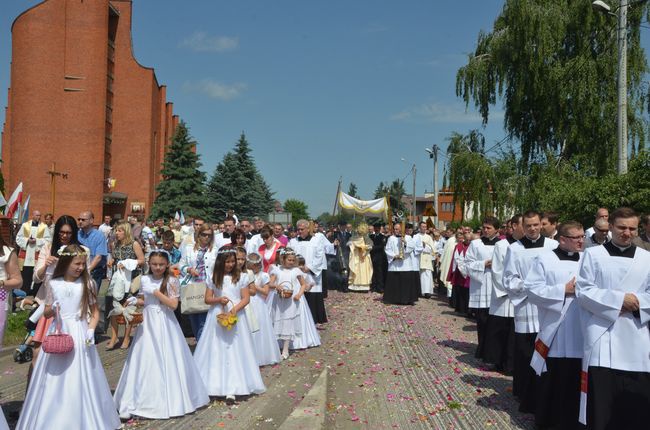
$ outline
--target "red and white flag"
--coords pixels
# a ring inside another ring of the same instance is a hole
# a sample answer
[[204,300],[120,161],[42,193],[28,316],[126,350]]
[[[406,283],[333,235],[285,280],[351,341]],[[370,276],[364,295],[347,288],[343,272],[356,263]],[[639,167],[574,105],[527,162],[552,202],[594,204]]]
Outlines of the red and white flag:
[[8,201],[4,212],[5,216],[12,219],[14,215],[18,209],[19,205],[22,201],[23,191],[23,183],[21,182],[14,191],[11,195]]

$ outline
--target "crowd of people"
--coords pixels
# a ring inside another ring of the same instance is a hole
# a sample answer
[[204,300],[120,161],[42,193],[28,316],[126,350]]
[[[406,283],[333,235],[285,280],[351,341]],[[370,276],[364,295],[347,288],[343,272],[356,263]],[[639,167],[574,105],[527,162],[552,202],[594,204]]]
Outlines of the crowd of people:
[[[259,367],[276,364],[290,357],[291,351],[317,347],[321,344],[319,331],[327,321],[322,286],[322,272],[327,266],[325,255],[333,245],[306,220],[299,220],[291,237],[284,236],[284,230],[257,220],[255,230],[249,221],[228,216],[220,228],[195,217],[182,227],[144,224],[136,216],[114,224],[109,217],[96,229],[92,212],[84,211],[76,219],[66,214],[58,218],[51,229],[40,222],[40,214],[35,210],[32,219],[20,227],[15,247],[0,242],[0,284],[4,302],[12,294],[35,305],[26,324],[31,331],[30,341],[35,350],[27,377],[27,391],[17,425],[18,430],[50,427],[108,429],[120,428],[122,421],[133,417],[164,419],[186,415],[208,404],[212,396],[233,404],[238,396],[258,395],[266,391]],[[129,349],[119,382],[112,395],[95,345],[99,332],[106,330],[110,337],[104,348],[111,350],[118,347],[120,326],[125,326],[120,348]],[[104,302],[99,301],[101,284],[107,289]],[[22,289],[32,300],[15,292]],[[2,415],[0,428],[7,427]],[[189,343],[196,343],[192,353]],[[26,257],[32,265],[24,265]]]
[[[416,226],[396,220],[390,224],[356,225],[321,226],[317,221],[298,220],[294,227],[228,215],[222,223],[211,224],[199,219],[143,222],[137,215],[115,223],[107,216],[97,229],[91,211],[82,212],[76,219],[65,214],[51,224],[41,223],[38,211],[17,231],[15,248],[0,242],[0,300],[7,300],[9,295],[34,297],[34,309],[28,321],[35,352],[28,374],[28,388],[17,428],[28,429],[50,426],[118,429],[121,420],[136,417],[165,419],[190,413],[208,404],[211,395],[232,404],[237,397],[265,392],[259,367],[282,362],[295,350],[320,346],[319,330],[325,329],[327,290],[375,291],[387,305],[414,305],[421,299],[445,296],[455,312],[476,321],[478,344],[474,355],[491,369],[513,375],[513,391],[522,412],[534,413],[537,428],[636,428],[650,418],[650,218],[623,207],[610,213],[601,207],[591,230],[574,221],[559,222],[558,213],[527,211],[501,223],[494,217],[486,216],[479,231],[466,227],[440,231],[424,221]],[[112,396],[94,343],[102,330],[109,334],[106,349],[130,349],[116,390]],[[74,347],[68,352],[47,350],[46,345],[59,332],[70,336]],[[107,289],[101,304],[99,292],[102,282]],[[187,342],[197,344],[192,353]]]
[[[618,208],[610,215],[606,208],[600,208],[596,214],[594,226],[586,231],[579,222],[568,220],[560,224],[556,213],[531,211],[516,215],[503,224],[493,217],[485,217],[480,230],[474,231],[468,226],[442,232],[428,229],[423,222],[417,235],[396,223],[386,245],[388,272],[385,283],[384,302],[411,305],[430,290],[429,264],[433,263],[437,291],[448,296],[449,304],[458,313],[474,320],[477,328],[477,347],[474,356],[483,361],[488,369],[513,375],[512,394],[518,399],[520,412],[535,414],[536,429],[643,429],[650,421],[650,252],[650,215],[640,216],[630,208]],[[418,262],[426,259],[427,266],[420,265],[418,278]]]

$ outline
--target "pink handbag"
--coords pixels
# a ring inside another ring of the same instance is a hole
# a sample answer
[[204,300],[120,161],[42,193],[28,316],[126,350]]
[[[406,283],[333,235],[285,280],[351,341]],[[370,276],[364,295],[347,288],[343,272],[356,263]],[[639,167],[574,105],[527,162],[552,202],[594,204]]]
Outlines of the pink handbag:
[[69,334],[61,333],[62,323],[59,313],[59,306],[57,306],[55,312],[55,330],[53,334],[48,334],[43,341],[42,348],[46,353],[55,354],[65,354],[70,352],[74,347],[74,343],[73,339]]

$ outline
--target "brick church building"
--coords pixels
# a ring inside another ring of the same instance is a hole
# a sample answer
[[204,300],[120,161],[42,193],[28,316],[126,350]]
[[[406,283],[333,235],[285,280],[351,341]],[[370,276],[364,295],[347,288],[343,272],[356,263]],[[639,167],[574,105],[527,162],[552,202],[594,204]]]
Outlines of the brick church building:
[[131,40],[132,0],[45,0],[16,17],[11,29],[12,37],[11,79],[2,135],[2,169],[6,182],[5,189],[8,195],[20,182],[24,182],[24,193],[31,195],[30,208],[50,212],[52,203],[51,171],[65,173],[68,177],[56,176],[56,197],[55,216],[69,214],[76,217],[80,211],[91,209],[95,214],[96,222],[101,222],[101,215],[123,217],[136,213],[148,214],[153,202],[166,147],[179,121],[166,97],[166,87],[159,84],[153,69],[142,65],[134,58]]

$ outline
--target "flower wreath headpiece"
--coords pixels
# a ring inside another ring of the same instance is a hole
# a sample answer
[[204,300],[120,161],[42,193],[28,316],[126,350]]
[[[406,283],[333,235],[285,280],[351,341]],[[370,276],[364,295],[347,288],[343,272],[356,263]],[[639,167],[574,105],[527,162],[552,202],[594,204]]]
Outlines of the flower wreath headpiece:
[[67,245],[64,245],[59,248],[58,253],[59,256],[70,256],[74,257],[79,256],[87,256],[88,254],[85,250],[80,252],[65,252]]

